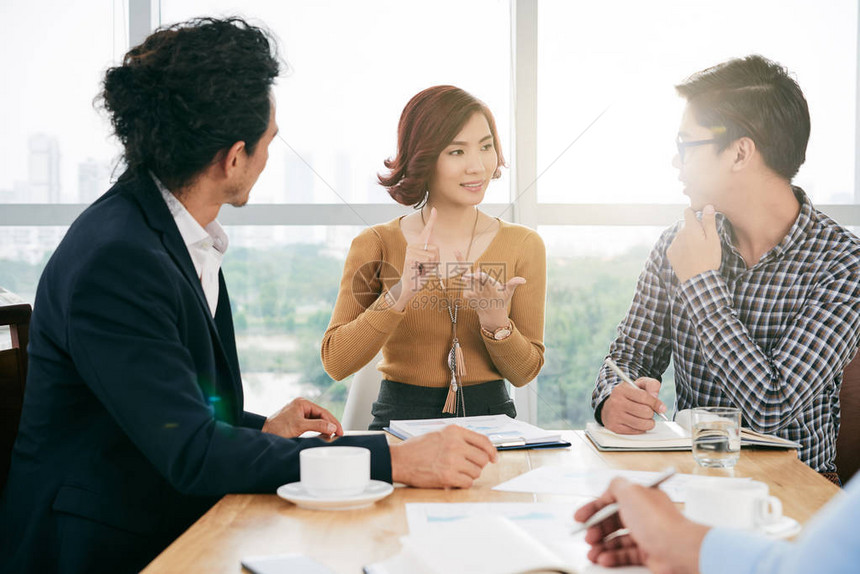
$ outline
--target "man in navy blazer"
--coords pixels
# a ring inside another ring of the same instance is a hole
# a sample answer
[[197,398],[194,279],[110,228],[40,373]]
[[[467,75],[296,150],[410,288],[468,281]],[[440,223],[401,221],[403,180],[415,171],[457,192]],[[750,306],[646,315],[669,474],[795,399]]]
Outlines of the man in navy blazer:
[[243,206],[268,157],[268,146],[277,133],[271,87],[279,69],[276,50],[265,32],[238,19],[202,19],[157,31],[106,74],[102,99],[125,151],[126,170],[118,183],[76,219],[46,267],[38,288],[30,330],[29,373],[22,416],[7,485],[0,501],[0,572],[134,572],[143,567],[225,493],[274,492],[279,485],[299,480],[298,455],[301,449],[330,444],[358,445],[371,449],[371,478],[426,487],[469,486],[496,453],[486,437],[458,428],[389,447],[384,436],[296,439],[306,429],[341,436],[342,429],[330,412],[300,398],[268,418],[245,412],[228,293],[219,265],[228,239],[215,219],[222,204]]

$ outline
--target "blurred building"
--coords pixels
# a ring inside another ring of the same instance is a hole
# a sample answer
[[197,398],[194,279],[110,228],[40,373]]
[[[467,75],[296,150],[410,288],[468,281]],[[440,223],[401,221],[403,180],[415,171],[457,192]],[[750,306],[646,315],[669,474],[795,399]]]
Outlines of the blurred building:
[[110,186],[110,179],[111,169],[109,164],[100,162],[91,158],[87,158],[86,160],[78,164],[78,193],[77,200],[79,203],[90,204],[103,194]]
[[58,141],[56,137],[40,133],[30,137],[28,143],[28,188],[29,196],[25,201],[29,203],[58,203],[60,199],[60,154]]

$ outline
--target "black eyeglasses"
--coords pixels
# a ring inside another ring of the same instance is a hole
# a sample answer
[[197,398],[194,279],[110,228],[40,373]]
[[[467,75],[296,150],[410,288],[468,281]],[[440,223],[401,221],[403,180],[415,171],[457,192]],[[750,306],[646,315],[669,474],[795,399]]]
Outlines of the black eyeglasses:
[[720,141],[714,138],[710,139],[690,141],[682,141],[679,135],[676,139],[676,143],[679,156],[681,163],[684,163],[685,159],[685,152],[688,147],[693,147],[716,143]]

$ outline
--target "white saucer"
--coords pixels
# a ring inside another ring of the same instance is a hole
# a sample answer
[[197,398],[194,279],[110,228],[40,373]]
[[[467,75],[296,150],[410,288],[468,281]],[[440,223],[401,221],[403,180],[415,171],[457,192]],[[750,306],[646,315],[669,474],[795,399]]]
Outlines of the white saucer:
[[769,538],[780,539],[788,538],[797,535],[802,529],[801,524],[796,520],[790,517],[784,515],[773,524],[760,528],[761,533]]
[[[802,525],[796,520],[790,517],[784,515],[770,525],[751,531],[770,538],[777,539],[783,539],[792,537],[800,533],[802,529]],[[684,513],[685,516],[689,517]]]
[[303,508],[318,510],[347,510],[360,508],[368,506],[392,493],[394,489],[393,485],[383,481],[371,480],[365,490],[360,494],[348,497],[324,498],[313,496],[307,492],[300,482],[296,482],[283,485],[277,489],[277,495]]

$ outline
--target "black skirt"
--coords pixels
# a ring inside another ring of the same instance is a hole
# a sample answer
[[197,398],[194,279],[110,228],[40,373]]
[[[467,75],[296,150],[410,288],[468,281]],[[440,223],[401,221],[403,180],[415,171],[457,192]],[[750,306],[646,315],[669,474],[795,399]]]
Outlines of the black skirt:
[[[442,412],[447,396],[448,388],[421,387],[382,379],[377,401],[372,404],[372,414],[374,418],[368,430],[380,430],[389,425],[390,420],[400,420],[442,418],[453,417],[457,415]],[[466,416],[505,414],[513,418],[517,416],[514,402],[509,396],[503,380],[495,380],[487,382],[463,387],[463,398]]]

